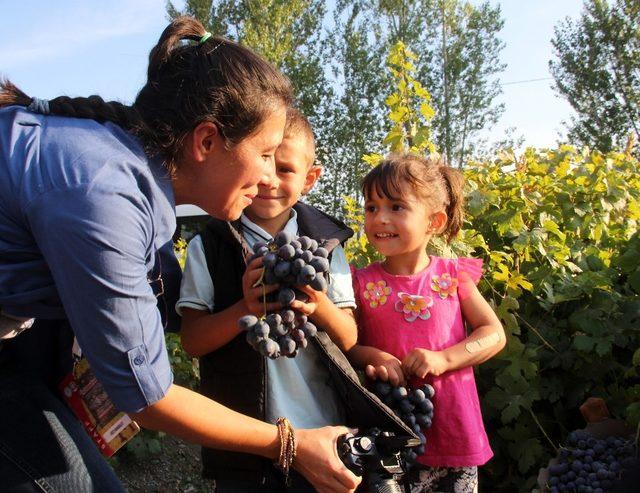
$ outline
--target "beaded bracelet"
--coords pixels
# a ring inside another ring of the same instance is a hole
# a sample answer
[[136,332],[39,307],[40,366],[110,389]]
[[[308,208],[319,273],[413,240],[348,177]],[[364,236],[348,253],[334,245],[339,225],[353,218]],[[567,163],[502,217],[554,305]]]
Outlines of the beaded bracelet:
[[280,440],[280,451],[278,460],[276,465],[284,475],[288,485],[289,477],[289,472],[296,455],[296,443],[294,430],[288,419],[284,417],[277,418],[276,424],[278,428],[278,433]]

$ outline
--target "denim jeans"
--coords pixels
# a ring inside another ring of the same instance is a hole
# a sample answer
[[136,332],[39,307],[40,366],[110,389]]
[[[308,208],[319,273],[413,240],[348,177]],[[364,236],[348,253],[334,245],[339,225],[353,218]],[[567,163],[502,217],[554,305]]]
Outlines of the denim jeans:
[[[52,380],[53,367],[47,376],[43,372],[42,361],[30,360],[40,354],[55,351],[59,348],[51,343],[60,335],[51,327],[43,328],[41,333],[34,327],[0,347],[0,491],[20,493],[35,492],[75,492],[124,493],[124,489],[113,471],[73,414],[45,381]],[[54,360],[58,355],[46,354]]]

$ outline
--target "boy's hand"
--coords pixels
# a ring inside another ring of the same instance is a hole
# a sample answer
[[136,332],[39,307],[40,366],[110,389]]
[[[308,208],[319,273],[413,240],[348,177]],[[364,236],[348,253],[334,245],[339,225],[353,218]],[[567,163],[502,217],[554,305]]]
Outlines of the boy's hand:
[[407,354],[402,362],[402,368],[407,375],[414,375],[420,378],[424,378],[430,374],[435,376],[439,376],[448,371],[448,362],[444,355],[441,351],[432,351],[420,348],[416,348]]
[[242,285],[244,297],[244,301],[248,313],[261,317],[265,312],[277,310],[281,308],[281,304],[277,302],[265,303],[262,301],[263,295],[268,294],[278,289],[278,285],[256,285],[263,274],[262,256],[251,261],[248,265],[242,279]]
[[307,285],[296,285],[296,289],[304,293],[308,296],[308,300],[305,302],[296,299],[291,305],[292,308],[308,316],[314,313],[318,307],[318,305],[329,300],[325,292],[315,290]]
[[406,381],[404,373],[402,368],[402,364],[400,360],[392,355],[381,351],[375,361],[365,367],[365,373],[367,377],[373,380],[378,380],[387,381],[394,386],[405,385]]

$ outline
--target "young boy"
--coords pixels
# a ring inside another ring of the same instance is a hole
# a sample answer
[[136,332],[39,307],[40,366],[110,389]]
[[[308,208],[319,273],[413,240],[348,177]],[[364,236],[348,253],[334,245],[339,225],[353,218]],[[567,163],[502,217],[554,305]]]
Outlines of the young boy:
[[[261,258],[246,265],[244,260],[253,244],[258,241],[268,242],[281,230],[317,239],[335,239],[341,244],[354,233],[344,224],[298,200],[314,186],[321,173],[321,167],[314,165],[315,147],[312,130],[306,118],[294,108],[288,111],[284,138],[275,155],[275,169],[268,181],[260,185],[258,194],[239,220],[233,223],[212,220],[203,232],[190,241],[177,311],[183,316],[181,332],[183,346],[188,353],[200,357],[201,392],[237,411],[273,423],[281,416],[288,417],[294,428],[313,428],[347,423],[348,419],[345,401],[352,398],[344,389],[358,385],[343,356],[333,343],[346,351],[356,343],[357,330],[353,314],[355,303],[349,267],[342,247],[338,245],[332,251],[330,259],[331,272],[328,292],[319,292],[307,287],[299,287],[310,297],[306,303],[295,301],[294,308],[306,314],[321,330],[305,349],[299,350],[295,358],[266,359],[250,347],[236,324],[239,318],[248,313],[261,316],[265,307],[260,299],[264,292],[263,287],[253,287],[261,272]],[[223,452],[203,448],[203,476],[216,479],[217,493],[242,491],[271,492],[285,491],[284,479],[267,460],[246,454]],[[312,492],[312,486],[294,472],[288,492]],[[360,387],[359,396],[371,408],[370,399]],[[280,308],[279,303],[270,303],[266,308],[271,311]],[[272,292],[278,286],[268,286],[266,292]],[[336,375],[349,382],[339,384]]]

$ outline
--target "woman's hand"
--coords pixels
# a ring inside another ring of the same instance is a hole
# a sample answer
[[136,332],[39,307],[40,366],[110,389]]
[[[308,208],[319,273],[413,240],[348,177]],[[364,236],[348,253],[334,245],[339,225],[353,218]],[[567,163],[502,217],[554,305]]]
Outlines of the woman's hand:
[[296,457],[292,466],[307,479],[319,493],[346,493],[353,492],[362,479],[357,477],[343,464],[337,453],[337,437],[352,431],[345,427],[326,427],[318,429],[295,429],[297,442]]
[[414,375],[423,379],[430,374],[435,376],[439,376],[449,370],[449,363],[444,355],[442,351],[432,351],[420,348],[416,348],[406,355],[402,362],[402,368],[406,375]]
[[259,317],[263,315],[267,312],[277,310],[281,308],[280,302],[263,303],[263,295],[268,294],[278,289],[278,285],[264,285],[260,284],[256,285],[262,276],[264,270],[262,262],[262,256],[253,260],[247,265],[246,270],[242,278],[242,285],[244,297],[244,302],[247,308],[247,312]]
[[391,354],[379,351],[374,361],[365,367],[365,373],[367,377],[373,380],[377,379],[390,382],[393,386],[404,385],[406,384],[406,380],[401,361]]

